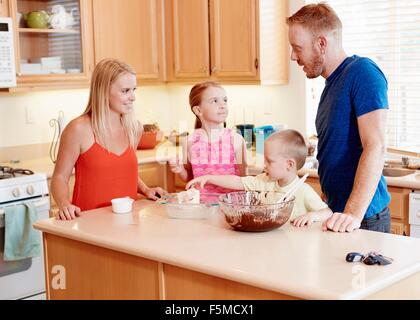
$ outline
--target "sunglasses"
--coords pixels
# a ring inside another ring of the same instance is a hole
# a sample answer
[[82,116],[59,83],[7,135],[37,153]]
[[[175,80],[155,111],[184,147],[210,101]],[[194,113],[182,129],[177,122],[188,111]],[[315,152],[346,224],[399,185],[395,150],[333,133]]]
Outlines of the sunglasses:
[[346,259],[347,262],[362,262],[367,265],[382,265],[382,266],[391,264],[393,261],[393,259],[382,255],[376,252],[369,252],[368,254],[364,255],[360,253],[356,252],[351,252],[347,254]]

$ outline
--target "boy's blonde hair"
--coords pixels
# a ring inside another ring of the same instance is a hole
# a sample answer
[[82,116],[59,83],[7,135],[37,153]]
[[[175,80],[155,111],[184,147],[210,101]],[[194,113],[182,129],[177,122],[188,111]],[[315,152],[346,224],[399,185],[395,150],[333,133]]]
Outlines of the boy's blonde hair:
[[[133,68],[121,61],[114,59],[104,59],[97,64],[93,72],[91,81],[89,101],[83,115],[89,115],[91,120],[92,128],[95,136],[95,140],[101,145],[107,149],[109,149],[109,144],[106,140],[106,133],[109,128],[109,112],[110,108],[109,103],[109,97],[111,85],[122,75],[128,73],[128,74],[137,75]],[[121,116],[121,120],[129,141],[129,144],[135,149],[137,148],[138,140],[138,123],[133,112]]]
[[274,133],[265,141],[270,142],[272,141],[276,143],[276,147],[278,147],[278,152],[282,154],[284,157],[294,159],[296,162],[297,170],[301,169],[304,166],[308,152],[308,149],[304,137],[296,130],[289,129]]

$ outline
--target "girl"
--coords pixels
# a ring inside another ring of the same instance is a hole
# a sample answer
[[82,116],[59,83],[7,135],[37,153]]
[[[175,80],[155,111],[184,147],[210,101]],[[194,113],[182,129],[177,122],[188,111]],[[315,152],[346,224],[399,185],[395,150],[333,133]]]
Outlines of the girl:
[[[157,200],[156,194],[162,195],[166,192],[160,188],[149,188],[138,176],[138,164],[135,151],[141,135],[141,127],[134,116],[134,107],[136,84],[136,74],[131,67],[120,61],[112,59],[105,59],[98,63],[93,72],[88,106],[83,114],[70,122],[63,132],[60,142],[60,146],[51,184],[53,196],[58,207],[56,218],[63,220],[71,220],[77,217],[83,211],[111,205],[111,199],[128,196],[136,200],[138,191],[151,199]],[[69,188],[69,179],[75,167],[75,183],[72,201],[68,198]]]
[[[186,160],[181,163],[178,159],[170,161],[171,170],[179,175],[184,182],[203,175],[245,175],[246,165],[246,157],[245,141],[241,135],[229,129],[225,128],[225,122],[228,115],[227,99],[225,90],[218,84],[214,82],[204,82],[195,85],[191,90],[189,98],[190,107],[192,111],[196,116],[195,129],[193,133],[186,143],[183,143],[183,155],[186,155]],[[226,193],[232,190],[210,184],[205,186],[201,192],[205,194],[212,193]]]

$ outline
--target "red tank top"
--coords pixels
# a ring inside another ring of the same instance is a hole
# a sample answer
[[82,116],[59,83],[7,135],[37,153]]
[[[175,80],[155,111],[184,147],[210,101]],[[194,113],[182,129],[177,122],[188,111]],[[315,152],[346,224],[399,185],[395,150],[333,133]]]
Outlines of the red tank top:
[[135,152],[132,147],[128,147],[124,153],[119,156],[107,150],[95,142],[87,151],[80,155],[75,165],[75,182],[72,203],[77,206],[83,211],[111,205],[110,199],[129,196],[133,199],[137,199],[138,174],[138,164]]

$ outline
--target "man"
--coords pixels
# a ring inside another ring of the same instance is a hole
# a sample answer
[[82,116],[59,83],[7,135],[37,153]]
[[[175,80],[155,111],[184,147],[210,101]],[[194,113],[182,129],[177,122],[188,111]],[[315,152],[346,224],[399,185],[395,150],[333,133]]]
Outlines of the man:
[[390,225],[390,214],[388,206],[390,198],[382,172],[385,152],[385,131],[388,103],[386,78],[377,65],[369,59],[356,56],[347,56],[342,45],[342,25],[339,18],[330,6],[324,3],[306,5],[286,20],[289,27],[289,40],[292,48],[291,59],[296,61],[310,79],[320,76],[326,78],[326,84],[320,100],[316,121],[316,126],[319,140],[318,145],[319,174],[322,189],[327,199],[327,203],[334,213],[323,225],[323,229],[338,232],[351,232],[358,228],[389,233]]

